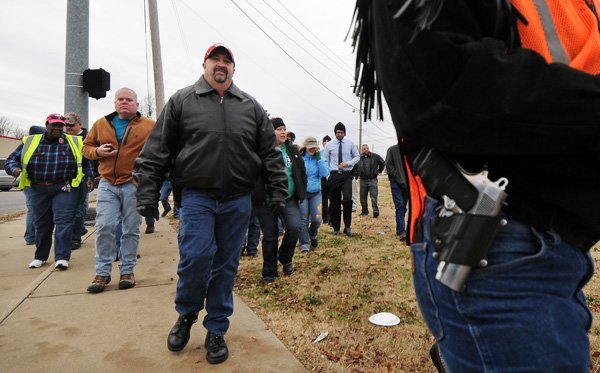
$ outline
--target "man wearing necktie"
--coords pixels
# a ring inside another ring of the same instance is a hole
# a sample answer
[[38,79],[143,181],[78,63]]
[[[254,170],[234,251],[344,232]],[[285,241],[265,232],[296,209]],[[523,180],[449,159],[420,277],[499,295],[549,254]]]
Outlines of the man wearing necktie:
[[330,221],[336,236],[340,233],[341,218],[343,205],[344,232],[347,236],[351,237],[352,199],[352,176],[350,172],[355,164],[361,159],[357,148],[351,140],[344,138],[346,134],[346,129],[343,123],[339,122],[335,125],[334,130],[336,139],[329,142],[325,145],[324,157],[329,164],[330,174],[328,181],[328,185],[330,192]]

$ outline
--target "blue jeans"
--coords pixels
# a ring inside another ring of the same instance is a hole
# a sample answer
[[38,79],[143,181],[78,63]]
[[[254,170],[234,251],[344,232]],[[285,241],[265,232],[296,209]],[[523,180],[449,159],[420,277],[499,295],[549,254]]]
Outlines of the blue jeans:
[[66,183],[60,183],[50,186],[45,186],[33,185],[25,189],[30,189],[30,198],[34,216],[34,223],[36,235],[35,240],[36,247],[35,258],[44,261],[48,260],[52,244],[52,234],[54,230],[54,244],[55,260],[70,260],[71,252],[71,241],[73,233],[73,220],[77,203],[79,199],[82,187],[75,188],[70,192],[66,192],[62,190]]
[[286,200],[286,206],[282,216],[285,227],[285,233],[278,251],[277,245],[278,241],[278,216],[273,215],[265,206],[256,209],[256,213],[260,222],[260,226],[263,234],[262,246],[263,256],[263,262],[262,277],[278,277],[278,268],[277,261],[283,264],[287,264],[292,263],[295,248],[299,235],[301,221],[298,199],[293,197]]
[[[159,198],[163,207],[165,211],[171,210],[171,206],[169,200],[169,195],[171,194],[173,187],[172,189],[172,184],[170,180],[165,179],[162,185],[160,190],[160,194]],[[179,208],[175,205],[173,212],[173,216],[176,217],[179,215]]]
[[115,239],[116,226],[120,220],[122,224],[122,234],[120,242],[119,266],[121,274],[132,274],[137,261],[137,252],[139,243],[141,218],[136,209],[136,187],[130,182],[118,185],[112,185],[104,179],[101,179],[98,188],[96,210],[96,229],[95,244],[96,248],[95,269],[97,275],[110,276],[112,269],[112,264],[117,254]]
[[24,238],[26,243],[34,243],[35,241],[36,233],[35,235],[34,216],[33,209],[31,201],[31,187],[26,187],[22,190],[25,196],[26,208],[27,209],[26,216],[26,229],[24,234]]
[[[120,251],[120,243],[122,235],[122,224],[120,220],[119,220],[116,226],[115,231],[115,242],[117,250],[117,256]],[[149,218],[146,218],[146,222],[147,220]]]
[[437,263],[432,257],[429,226],[436,202],[428,197],[424,225],[425,243],[416,243],[411,246],[415,270],[413,278],[420,310],[432,334],[437,340],[444,364],[449,372],[588,372],[590,364],[590,347],[587,333],[592,321],[582,289],[593,273],[593,262],[589,254],[563,241],[555,233],[540,231],[507,217],[508,225],[499,230],[488,255],[488,267],[473,269],[463,292],[455,292],[435,279]]
[[405,226],[405,215],[407,211],[406,205],[408,200],[408,189],[401,187],[393,178],[390,182],[391,192],[395,208],[396,230],[396,235],[401,235],[406,233]]
[[[253,208],[248,224],[245,242],[246,252],[249,255],[255,255],[258,251],[258,245],[260,237],[260,224],[258,218],[255,213]],[[243,246],[242,249],[243,252]]]
[[86,220],[88,205],[88,189],[84,182],[82,182],[81,189],[82,189],[81,196],[76,209],[74,221],[73,226],[73,233],[72,242],[76,244],[81,244],[81,233],[83,232],[85,220]]
[[362,212],[364,214],[368,214],[368,203],[367,198],[369,194],[370,196],[373,213],[379,213],[378,202],[378,178],[372,179],[360,179],[360,200]]
[[233,289],[241,252],[241,248],[251,211],[251,199],[249,194],[233,200],[219,201],[195,189],[186,188],[182,189],[182,204],[178,237],[180,256],[177,273],[179,277],[175,299],[176,309],[179,315],[196,314],[205,307],[207,313],[202,324],[208,331],[221,336],[225,334],[230,326],[228,318],[233,312]]
[[144,218],[146,225],[154,225],[155,223],[155,221],[154,217],[146,217]]
[[[317,236],[319,228],[322,222],[320,209],[322,198],[321,191],[313,193],[307,193],[307,196],[299,205],[301,217],[301,224],[299,240],[301,251],[306,251],[310,249],[309,242],[309,235],[311,238]],[[310,217],[310,228],[308,223]]]

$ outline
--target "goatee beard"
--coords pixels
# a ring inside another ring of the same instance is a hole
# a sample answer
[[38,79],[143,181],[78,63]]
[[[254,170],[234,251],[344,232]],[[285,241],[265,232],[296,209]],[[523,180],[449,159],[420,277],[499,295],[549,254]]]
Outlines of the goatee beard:
[[214,76],[214,80],[219,83],[223,83],[227,81],[227,74],[222,73],[224,74],[223,75],[219,74],[215,74]]

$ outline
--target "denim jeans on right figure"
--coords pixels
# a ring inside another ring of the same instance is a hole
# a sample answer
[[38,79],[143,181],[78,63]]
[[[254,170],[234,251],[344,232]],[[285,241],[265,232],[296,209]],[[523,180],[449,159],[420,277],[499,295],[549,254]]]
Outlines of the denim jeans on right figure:
[[278,261],[282,264],[287,264],[292,263],[294,253],[300,230],[300,212],[298,200],[295,196],[286,200],[286,205],[282,216],[285,224],[285,233],[278,249],[278,216],[273,215],[266,206],[258,207],[254,210],[259,220],[263,236],[262,243],[263,261],[262,278],[273,278],[278,277]]
[[140,236],[141,215],[136,211],[136,187],[130,182],[118,185],[112,185],[104,179],[101,179],[98,187],[96,209],[96,231],[95,244],[96,248],[95,269],[97,275],[110,276],[112,269],[112,265],[117,255],[117,247],[115,240],[117,223],[122,222],[122,235],[120,241],[119,262],[120,274],[133,274],[137,259],[137,254]]
[[35,243],[36,232],[34,222],[34,215],[32,203],[31,198],[31,187],[26,187],[22,190],[25,196],[26,208],[27,209],[26,214],[26,229],[24,235],[25,242],[29,244],[31,243]]
[[246,249],[246,254],[250,256],[256,255],[258,251],[258,245],[259,243],[261,230],[259,221],[253,209],[250,217],[248,225],[244,245],[243,243],[242,252]]
[[[171,210],[171,206],[169,201],[169,197],[173,189],[172,183],[169,179],[165,179],[161,187],[160,192],[159,199],[163,207],[163,211],[167,211]],[[174,217],[178,217],[179,213],[179,207],[175,206],[174,205],[173,214]]]
[[88,195],[89,193],[85,181],[82,181],[82,188],[81,195],[76,208],[74,220],[73,225],[73,231],[72,244],[77,244],[81,245],[82,240],[81,235],[85,226],[86,219],[88,207]]
[[590,364],[590,346],[587,334],[592,321],[582,289],[593,274],[593,262],[589,253],[561,240],[555,233],[538,230],[507,217],[508,224],[499,231],[488,254],[486,267],[473,269],[462,292],[453,291],[434,278],[438,263],[432,256],[429,227],[437,202],[428,198],[425,215],[424,230],[425,242],[412,244],[411,249],[414,260],[413,279],[419,307],[430,331],[437,340],[444,364],[449,372],[588,372]]
[[30,201],[34,213],[35,239],[36,248],[35,255],[35,259],[44,261],[48,260],[52,244],[54,232],[54,243],[55,261],[60,260],[65,260],[69,261],[71,256],[71,242],[73,231],[73,220],[77,203],[83,186],[75,187],[69,192],[63,190],[65,182],[47,186],[32,185],[30,188]]
[[175,301],[177,311],[180,315],[197,314],[202,308],[207,310],[202,324],[208,331],[220,336],[224,335],[229,327],[229,318],[233,312],[233,289],[239,263],[242,243],[251,213],[251,199],[250,194],[237,198],[224,201],[219,201],[197,189],[185,188],[182,191],[182,205],[178,237],[180,258],[177,271],[179,277]]
[[397,182],[393,179],[390,180],[390,185],[392,197],[395,209],[396,235],[400,236],[401,235],[406,234],[405,220],[405,216],[407,211],[408,193],[407,188],[403,187]]
[[321,191],[313,193],[307,192],[307,196],[299,205],[301,217],[301,223],[299,241],[301,251],[306,251],[310,250],[309,237],[316,237],[318,233],[318,230],[322,222],[320,209],[322,198]]

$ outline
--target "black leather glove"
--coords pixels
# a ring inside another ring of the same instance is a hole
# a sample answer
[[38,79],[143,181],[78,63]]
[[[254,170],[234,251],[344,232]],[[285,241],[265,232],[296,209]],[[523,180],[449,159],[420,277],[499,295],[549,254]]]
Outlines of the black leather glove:
[[145,204],[147,205],[138,205],[136,208],[139,214],[147,218],[153,218],[157,221],[158,221],[160,216],[159,212],[158,205],[151,205]]
[[275,200],[271,200],[268,205],[267,207],[270,212],[275,216],[283,214],[285,207],[285,201]]

